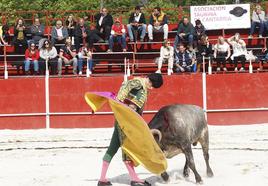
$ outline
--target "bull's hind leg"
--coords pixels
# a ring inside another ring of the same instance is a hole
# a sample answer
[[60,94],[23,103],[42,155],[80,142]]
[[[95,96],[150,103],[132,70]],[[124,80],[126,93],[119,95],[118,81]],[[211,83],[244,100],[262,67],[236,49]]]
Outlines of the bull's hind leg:
[[207,176],[209,177],[213,177],[213,172],[209,164],[209,152],[208,154],[209,148],[209,139],[208,130],[205,130],[204,134],[202,136],[199,141],[202,147],[204,159],[205,159],[207,171]]
[[189,165],[190,169],[194,172],[196,183],[202,183],[202,181],[201,177],[198,173],[195,166],[192,150],[191,145],[190,143],[186,143],[188,144],[184,147],[182,147],[182,150],[185,155],[187,163],[186,161],[186,164]]

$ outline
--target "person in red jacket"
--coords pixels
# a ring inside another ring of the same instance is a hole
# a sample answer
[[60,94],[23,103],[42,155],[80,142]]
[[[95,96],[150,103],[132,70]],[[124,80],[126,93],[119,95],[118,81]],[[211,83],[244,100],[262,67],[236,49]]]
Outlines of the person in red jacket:
[[40,55],[39,56],[39,51],[36,47],[35,43],[30,43],[30,44],[28,48],[27,50],[26,48],[25,55],[25,62],[24,60],[25,67],[25,71],[26,75],[29,75],[30,74],[29,70],[30,68],[30,64],[33,64],[34,68],[34,74],[36,75],[38,74],[39,66],[38,62]]
[[121,23],[119,19],[118,18],[115,20],[115,24],[113,25],[112,26],[111,34],[109,40],[109,48],[107,52],[112,52],[112,47],[113,49],[114,42],[117,42],[122,45],[123,51],[124,52],[126,52],[126,30],[124,25],[122,24]]

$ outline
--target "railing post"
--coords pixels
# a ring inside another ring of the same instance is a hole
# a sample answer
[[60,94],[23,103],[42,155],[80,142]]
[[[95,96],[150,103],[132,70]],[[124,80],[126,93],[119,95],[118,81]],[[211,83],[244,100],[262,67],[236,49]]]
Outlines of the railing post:
[[205,58],[203,55],[203,66],[202,81],[202,86],[203,102],[203,111],[204,109],[206,120],[207,118],[207,92],[206,88],[207,90],[206,86],[207,88],[206,83],[206,78],[205,63]]
[[46,112],[46,129],[49,129],[50,127],[50,108],[49,110],[50,106],[49,91],[49,75],[48,62],[48,58],[45,62],[46,64],[46,68],[45,83],[45,96]]
[[4,79],[8,79],[8,75],[7,64],[6,49],[6,46],[4,43]]

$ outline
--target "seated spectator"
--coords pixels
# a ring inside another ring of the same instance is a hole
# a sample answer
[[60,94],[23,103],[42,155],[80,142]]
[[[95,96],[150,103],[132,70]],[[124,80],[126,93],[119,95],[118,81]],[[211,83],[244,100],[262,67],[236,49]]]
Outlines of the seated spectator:
[[168,19],[166,14],[163,11],[162,12],[160,7],[155,7],[153,11],[153,12],[150,17],[150,21],[148,27],[148,31],[149,41],[153,41],[153,31],[160,32],[164,32],[164,40],[167,40],[168,38]]
[[34,42],[37,45],[38,44],[40,39],[44,38],[44,33],[45,29],[44,25],[41,24],[39,18],[35,18],[34,23],[30,28],[30,32],[32,36],[32,38]]
[[73,74],[76,75],[77,73],[77,64],[76,51],[75,47],[72,46],[71,41],[69,38],[67,38],[65,44],[60,50],[58,62],[58,75],[61,76],[62,74],[62,65],[64,62],[64,65],[73,65]]
[[110,37],[111,32],[111,28],[113,24],[113,19],[111,15],[109,14],[107,9],[106,8],[102,8],[100,12],[94,16],[96,22],[96,26],[97,32],[99,36],[104,35],[104,38],[105,42],[109,42],[108,41]]
[[9,30],[9,25],[8,24],[4,24],[2,27],[2,37],[4,41],[7,45],[9,42],[10,44],[11,38]]
[[206,30],[204,26],[200,20],[198,18],[195,22],[194,32],[194,36],[198,44],[198,42],[202,39],[200,38],[204,35],[206,35]]
[[214,47],[214,57],[217,63],[217,71],[220,71],[221,69],[221,63],[223,67],[223,71],[227,71],[226,64],[226,62],[229,58],[231,54],[230,46],[229,45],[222,36],[220,36],[219,35],[218,40],[217,44]]
[[157,69],[156,73],[161,73],[162,64],[164,63],[168,63],[168,75],[172,73],[173,73],[174,54],[174,48],[170,46],[170,42],[171,41],[168,40],[164,41],[163,45],[160,50],[160,56],[157,62],[158,64],[158,71]]
[[57,56],[58,56],[56,48],[55,48],[49,40],[45,40],[43,44],[43,46],[41,46],[40,53],[40,74],[44,75],[45,74],[46,66],[46,60],[48,63],[48,67],[52,68],[51,69],[51,73],[52,75],[56,75],[57,69]]
[[174,47],[175,49],[177,45],[183,43],[183,41],[186,41],[190,50],[192,50],[193,46],[194,32],[194,28],[192,24],[190,23],[188,18],[186,17],[184,17],[182,22],[180,24],[179,22],[177,33],[175,38]]
[[[145,17],[143,12],[142,14],[140,7],[138,6],[135,7],[135,12],[131,13],[130,17],[129,18],[129,24],[127,26],[128,32],[130,39],[131,42],[135,41],[134,40],[134,35],[137,37],[138,36],[138,32],[140,32],[140,41],[143,43],[146,32],[146,22]],[[137,42],[138,38],[136,38],[135,39]],[[132,34],[135,33],[137,34],[133,34],[135,35]]]
[[69,37],[67,28],[66,28],[62,25],[62,21],[61,20],[57,20],[56,24],[57,25],[52,27],[51,36],[51,42],[53,46],[57,43],[58,44],[64,44],[67,37]]
[[25,54],[25,62],[24,60],[25,67],[25,71],[26,75],[30,75],[30,65],[32,65],[33,63],[34,69],[34,75],[37,75],[38,74],[39,66],[38,61],[40,56],[39,53],[38,49],[36,47],[35,43],[31,42],[28,49],[26,49]]
[[241,61],[242,67],[241,66],[240,71],[245,71],[245,65],[247,52],[246,45],[245,41],[241,39],[240,35],[241,34],[237,33],[235,35],[231,37],[227,40],[230,45],[232,46],[233,52],[232,57],[231,55],[231,60],[233,60],[235,67],[234,71],[238,71],[238,61]]
[[78,67],[79,75],[83,75],[82,74],[83,67],[86,62],[87,65],[87,71],[88,75],[92,74],[93,65],[92,54],[92,50],[89,46],[88,43],[85,43],[83,47],[81,47],[79,52],[78,55]]
[[196,70],[196,64],[194,59],[189,52],[188,52],[183,44],[179,44],[176,48],[175,53],[175,71],[178,72],[195,72]]
[[114,42],[118,42],[121,46],[122,44],[123,52],[126,52],[126,32],[125,28],[123,24],[121,24],[120,20],[118,18],[115,20],[115,24],[112,27],[111,33],[109,41],[109,48],[107,52],[112,52],[113,47],[114,43]]
[[87,38],[89,35],[89,33],[90,31],[88,26],[86,26],[83,18],[80,18],[78,23],[75,28],[74,33],[74,42],[76,51],[78,51],[80,49],[81,45],[82,44],[87,42]]
[[26,29],[26,27],[25,27],[23,19],[18,19],[15,26],[14,30],[14,34],[13,43],[15,48],[15,52],[18,54],[20,54],[24,53],[27,47]]
[[74,34],[74,30],[76,23],[76,22],[72,14],[70,14],[67,19],[65,23],[66,23],[66,26],[68,31],[68,35],[71,39],[73,42]]
[[197,58],[198,64],[201,64],[203,60],[203,56],[207,58],[208,58],[212,59],[213,57],[213,53],[212,44],[209,42],[208,37],[209,36],[203,35],[201,38],[200,42],[197,47],[198,52],[197,53]]
[[268,60],[268,51],[266,47],[262,49],[262,53],[263,55],[259,63],[259,68],[256,70],[260,71],[258,70],[263,70],[263,63],[266,62],[267,64]]
[[262,38],[262,36],[264,29],[265,16],[265,12],[262,9],[260,5],[256,5],[255,9],[252,14],[252,18],[250,19],[252,19],[251,24],[250,33],[248,37],[248,38],[252,38],[252,36],[255,30],[256,26],[259,26],[259,37]]
[[5,39],[4,30],[4,26],[0,26],[0,44],[7,45],[8,45],[8,43]]

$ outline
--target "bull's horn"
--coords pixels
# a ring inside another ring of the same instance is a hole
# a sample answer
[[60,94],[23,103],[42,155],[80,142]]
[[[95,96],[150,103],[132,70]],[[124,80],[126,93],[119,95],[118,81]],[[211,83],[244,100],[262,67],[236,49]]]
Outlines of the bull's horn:
[[160,142],[162,138],[162,134],[161,134],[160,130],[156,129],[151,129],[151,133],[154,135],[158,135],[159,139],[158,141]]

